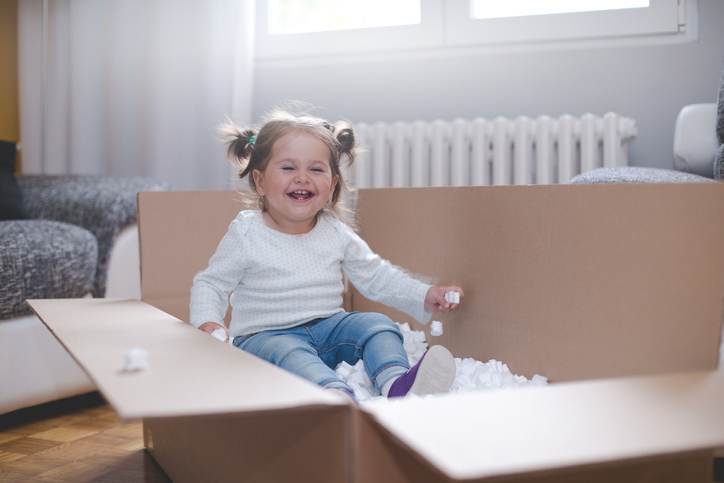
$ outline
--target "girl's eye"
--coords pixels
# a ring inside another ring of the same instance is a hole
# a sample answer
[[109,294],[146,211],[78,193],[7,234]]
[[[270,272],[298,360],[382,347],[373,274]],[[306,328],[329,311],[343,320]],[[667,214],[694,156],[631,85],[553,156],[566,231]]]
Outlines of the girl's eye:
[[282,170],[289,171],[293,170],[294,168],[290,166],[284,166],[283,165]]
[[321,173],[325,171],[323,168],[312,168],[312,171],[316,172],[320,172]]

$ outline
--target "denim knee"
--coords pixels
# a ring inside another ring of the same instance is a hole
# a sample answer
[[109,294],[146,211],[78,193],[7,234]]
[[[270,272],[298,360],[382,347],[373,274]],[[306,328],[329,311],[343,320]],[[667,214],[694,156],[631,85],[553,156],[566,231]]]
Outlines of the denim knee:
[[249,339],[240,345],[244,351],[251,353],[278,366],[282,366],[285,360],[290,355],[299,351],[306,352],[317,355],[307,342],[295,336],[287,334],[272,334],[260,333]]
[[277,353],[275,359],[275,360],[270,361],[277,365],[284,368],[287,361],[295,363],[294,357],[298,355],[302,355],[306,354],[318,358],[319,356],[315,350],[311,347],[307,345],[300,344],[298,345],[289,345],[285,353]]
[[360,345],[364,345],[370,338],[382,332],[391,332],[398,336],[401,342],[404,339],[398,325],[387,316],[383,314],[374,312],[369,313],[366,313],[363,320],[365,325],[362,337],[361,338]]

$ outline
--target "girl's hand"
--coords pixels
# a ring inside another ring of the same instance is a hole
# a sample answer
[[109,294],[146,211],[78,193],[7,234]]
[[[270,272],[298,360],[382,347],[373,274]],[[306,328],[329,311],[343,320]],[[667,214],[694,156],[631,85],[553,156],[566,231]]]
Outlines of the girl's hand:
[[214,331],[219,329],[223,330],[226,336],[226,340],[228,340],[228,334],[224,326],[215,322],[206,322],[199,326],[199,330],[201,330],[211,335]]
[[424,304],[426,312],[439,312],[446,313],[457,309],[460,303],[454,303],[448,302],[445,298],[445,294],[448,292],[458,292],[461,302],[464,295],[462,289],[457,286],[432,286],[428,291],[425,297]]

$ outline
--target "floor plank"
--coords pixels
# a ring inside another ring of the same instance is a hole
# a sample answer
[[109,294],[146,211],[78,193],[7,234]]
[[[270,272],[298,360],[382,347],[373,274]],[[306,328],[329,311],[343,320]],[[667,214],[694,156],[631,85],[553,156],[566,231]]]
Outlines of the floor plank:
[[25,455],[31,455],[54,447],[58,445],[58,442],[44,440],[33,437],[24,437],[13,440],[6,443],[0,444],[0,451],[6,452],[17,453]]
[[62,426],[34,434],[31,436],[35,439],[45,440],[51,442],[58,442],[65,443],[75,441],[97,433],[98,431],[91,429],[85,429],[69,426]]
[[0,450],[0,464],[14,461],[22,458],[27,455],[25,455],[21,453],[18,453],[8,452]]
[[6,433],[0,433],[0,444],[2,444],[22,437],[22,435],[21,435],[8,432]]
[[55,407],[46,411],[41,407],[26,413],[0,417],[0,482],[23,482],[30,481],[63,483],[88,482],[132,483],[141,482],[166,482],[170,481],[156,463],[143,449],[142,424],[138,422],[122,423],[109,406],[100,401],[88,407],[87,401],[80,407],[73,408],[72,403],[65,403],[60,411]]

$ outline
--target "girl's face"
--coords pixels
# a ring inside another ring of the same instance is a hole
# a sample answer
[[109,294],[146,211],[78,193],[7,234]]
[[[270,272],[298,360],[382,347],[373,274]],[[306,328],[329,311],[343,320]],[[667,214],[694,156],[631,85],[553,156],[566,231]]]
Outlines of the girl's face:
[[270,158],[264,171],[256,170],[252,172],[258,194],[264,196],[266,201],[266,220],[280,231],[291,234],[308,233],[314,226],[317,214],[330,200],[338,178],[332,174],[330,164],[330,151],[325,143],[313,135],[303,131],[292,131],[282,136],[274,142]]

